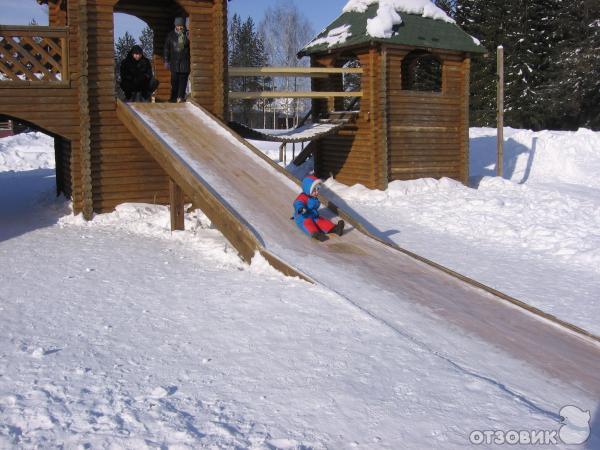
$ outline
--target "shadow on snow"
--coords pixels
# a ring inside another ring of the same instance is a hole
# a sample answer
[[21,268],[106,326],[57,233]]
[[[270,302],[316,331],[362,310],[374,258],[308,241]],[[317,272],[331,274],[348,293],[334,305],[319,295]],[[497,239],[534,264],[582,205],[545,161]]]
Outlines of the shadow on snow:
[[34,230],[47,227],[56,224],[61,217],[70,212],[66,200],[62,197],[57,198],[55,192],[56,188],[55,169],[37,169],[28,171],[16,172],[12,171],[0,172],[0,242],[13,238]]

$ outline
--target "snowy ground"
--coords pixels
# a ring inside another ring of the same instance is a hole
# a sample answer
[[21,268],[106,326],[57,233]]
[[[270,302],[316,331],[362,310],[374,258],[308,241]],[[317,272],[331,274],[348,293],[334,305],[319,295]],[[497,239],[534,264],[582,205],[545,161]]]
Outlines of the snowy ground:
[[[70,214],[68,203],[54,197],[52,142],[40,134],[0,139],[0,409],[0,448],[249,448],[262,449],[381,448],[462,448],[473,430],[559,430],[558,410],[569,403],[591,411],[593,430],[600,428],[597,398],[587,398],[578,391],[541,376],[517,361],[508,367],[514,376],[501,375],[507,367],[481,373],[477,367],[460,364],[444,356],[446,341],[424,346],[415,335],[395,328],[322,287],[279,275],[258,259],[251,267],[244,266],[223,238],[200,212],[187,215],[186,232],[169,233],[166,208],[147,205],[125,205],[88,223]],[[448,197],[459,187],[440,181],[437,192],[449,189]],[[586,448],[597,448],[600,436],[596,432]],[[527,259],[516,271],[523,272],[530,267]],[[404,221],[393,226],[406,234]],[[479,351],[475,343],[461,352]],[[419,224],[412,224],[414,237]]]
[[[371,231],[407,249],[526,302],[600,336],[600,188],[600,133],[584,130],[573,132],[544,131],[537,133],[507,128],[505,132],[505,179],[495,177],[496,129],[471,129],[471,189],[449,179],[438,180],[428,179],[391,183],[387,191],[371,191],[359,185],[348,187],[332,180],[327,181],[328,194],[340,206],[368,223]],[[274,160],[279,155],[269,144],[254,141]],[[293,168],[297,175],[311,169],[310,164],[302,169]]]

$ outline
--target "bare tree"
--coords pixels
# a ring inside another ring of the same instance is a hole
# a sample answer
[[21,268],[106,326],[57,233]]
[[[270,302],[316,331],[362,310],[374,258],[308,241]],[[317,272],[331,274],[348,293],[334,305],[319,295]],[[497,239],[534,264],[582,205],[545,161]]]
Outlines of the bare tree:
[[[260,24],[259,31],[271,66],[299,67],[309,65],[308,59],[298,60],[297,54],[313,37],[314,31],[309,21],[299,9],[293,0],[278,0],[274,7],[268,7]],[[305,79],[291,79],[287,77],[279,82],[277,88],[289,91],[292,83],[295,89],[306,89],[310,87],[310,82]],[[296,125],[297,124],[301,107],[299,100],[294,100],[293,107]]]

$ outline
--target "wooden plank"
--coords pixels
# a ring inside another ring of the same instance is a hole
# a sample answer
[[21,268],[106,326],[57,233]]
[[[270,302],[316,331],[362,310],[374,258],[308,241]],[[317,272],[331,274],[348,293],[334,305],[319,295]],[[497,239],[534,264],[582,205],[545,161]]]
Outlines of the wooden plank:
[[68,31],[68,27],[52,26],[53,27],[45,26],[26,26],[4,25],[0,25],[0,35],[17,36],[26,36],[39,37],[39,36],[60,38],[65,36]]
[[185,230],[184,213],[184,194],[180,187],[175,183],[172,178],[169,178],[170,209],[171,231],[180,230]]
[[459,132],[459,126],[444,126],[412,125],[392,125],[390,128],[392,132],[397,131],[406,131],[425,132],[429,131],[448,132]]
[[233,67],[229,66],[228,71],[230,77],[257,76],[269,76],[292,77],[301,77],[326,76],[334,74],[363,74],[363,68],[333,68],[311,67]]
[[123,102],[118,102],[117,113],[125,123],[168,174],[202,210],[240,253],[243,259],[250,261],[256,250],[261,247],[256,238],[242,223],[241,218],[236,217],[234,212],[224,207],[209,189],[196,179],[180,161],[167,151],[162,148],[163,143],[141,123],[135,114]]
[[317,99],[322,98],[322,99],[333,98],[345,98],[362,97],[364,93],[360,92],[305,92],[283,91],[273,91],[251,92],[233,92],[229,91],[229,98],[234,99],[244,99],[267,98],[313,98]]

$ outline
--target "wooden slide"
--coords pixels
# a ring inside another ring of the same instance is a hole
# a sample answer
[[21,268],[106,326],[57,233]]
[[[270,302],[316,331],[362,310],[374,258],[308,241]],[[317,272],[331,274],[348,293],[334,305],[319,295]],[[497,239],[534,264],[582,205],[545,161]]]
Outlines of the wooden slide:
[[342,238],[334,237],[323,243],[312,240],[301,233],[291,219],[293,200],[301,189],[290,176],[207,112],[195,104],[127,104],[119,102],[117,112],[122,121],[194,203],[198,205],[247,261],[259,252],[279,271],[321,284],[347,299],[376,318],[397,315],[389,325],[401,329],[403,311],[418,310],[441,327],[473,338],[529,365],[595,398],[600,398],[600,346],[597,338],[560,325],[522,307],[517,306],[416,259],[361,232],[357,222]]

